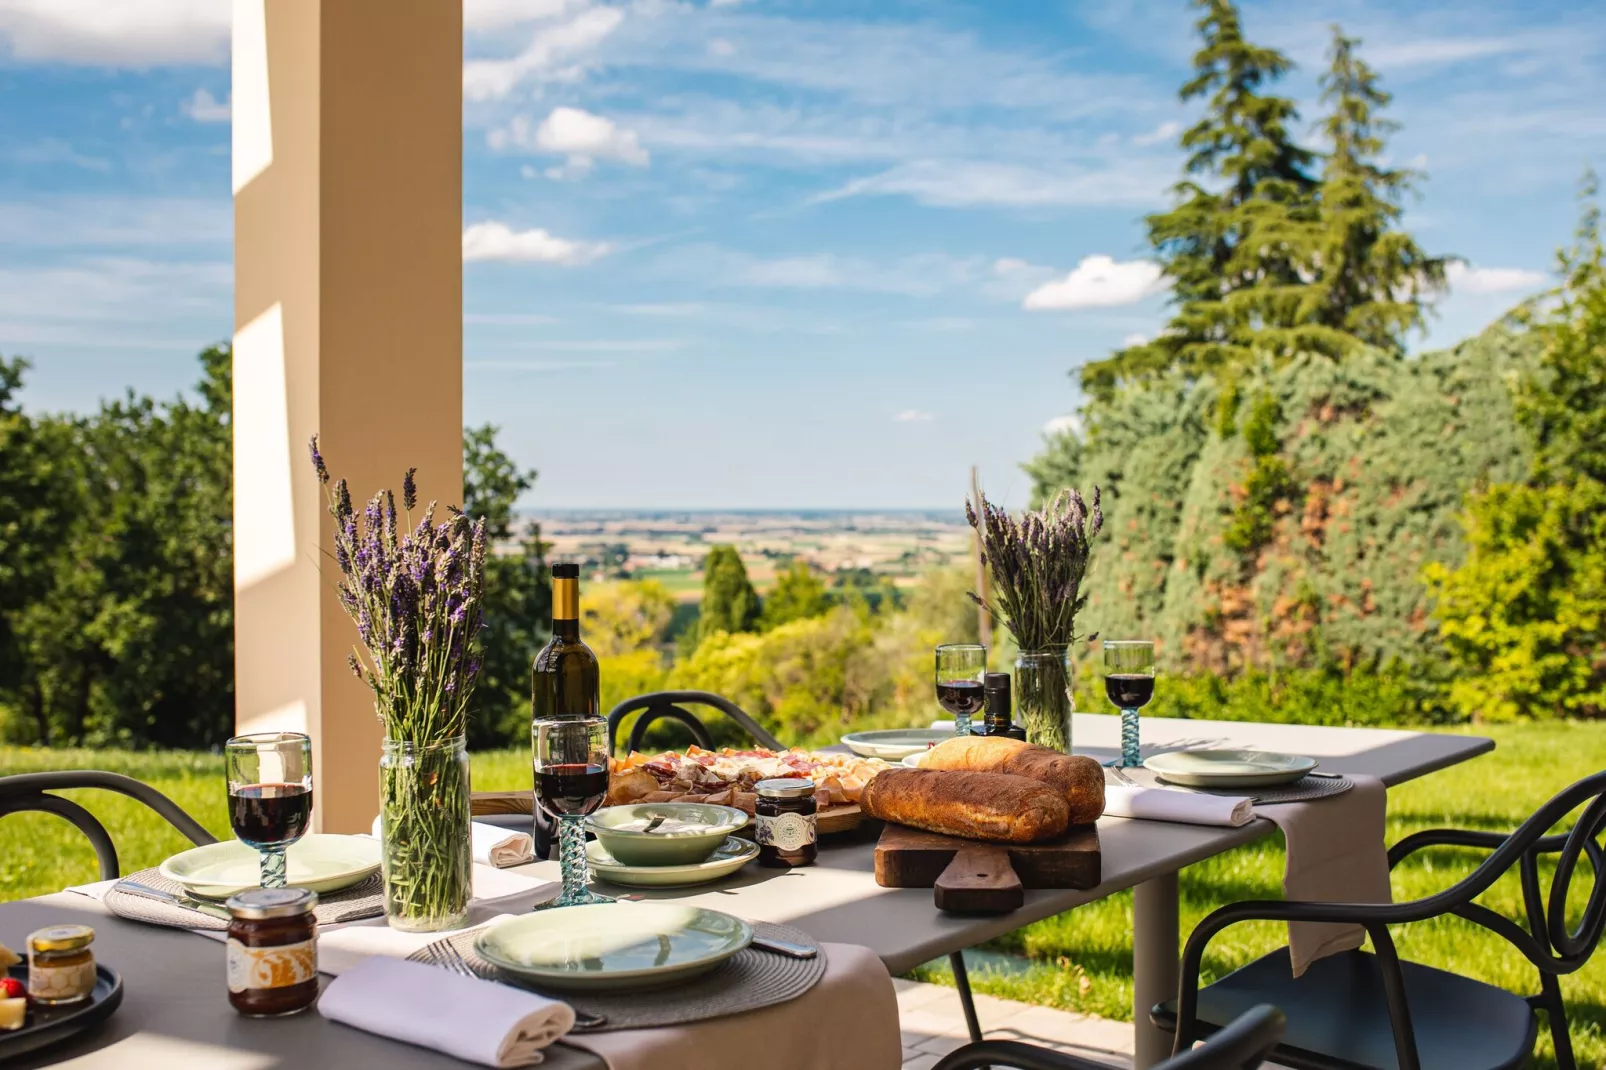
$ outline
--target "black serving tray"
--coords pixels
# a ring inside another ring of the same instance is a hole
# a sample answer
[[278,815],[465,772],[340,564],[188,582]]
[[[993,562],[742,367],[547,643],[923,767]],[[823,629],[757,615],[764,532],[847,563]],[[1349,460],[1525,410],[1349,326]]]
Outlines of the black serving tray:
[[[29,1005],[23,1028],[13,1031],[0,1031],[0,1062],[52,1045],[97,1027],[115,1011],[122,1001],[123,989],[122,979],[115,971],[104,965],[97,964],[97,982],[87,1000],[59,1006]],[[26,983],[28,967],[20,963],[9,968],[8,974]]]

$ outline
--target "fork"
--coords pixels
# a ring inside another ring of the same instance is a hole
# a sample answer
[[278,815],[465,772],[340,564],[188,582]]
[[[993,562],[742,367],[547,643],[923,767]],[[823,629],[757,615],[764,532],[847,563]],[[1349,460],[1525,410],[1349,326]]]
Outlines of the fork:
[[[451,941],[445,940],[427,946],[410,958],[438,967],[460,975],[477,979],[488,979],[480,975]],[[598,1029],[607,1022],[606,1016],[586,1012],[570,1005],[575,1015],[575,1028],[580,1031]]]

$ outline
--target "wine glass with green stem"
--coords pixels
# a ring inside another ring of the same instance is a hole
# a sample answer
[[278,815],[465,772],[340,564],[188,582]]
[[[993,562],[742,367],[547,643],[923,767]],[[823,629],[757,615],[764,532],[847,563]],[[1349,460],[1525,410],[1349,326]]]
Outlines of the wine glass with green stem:
[[1139,739],[1139,710],[1152,699],[1154,691],[1154,643],[1148,640],[1110,640],[1103,643],[1106,695],[1121,711],[1121,755],[1112,765],[1122,769],[1141,765]]

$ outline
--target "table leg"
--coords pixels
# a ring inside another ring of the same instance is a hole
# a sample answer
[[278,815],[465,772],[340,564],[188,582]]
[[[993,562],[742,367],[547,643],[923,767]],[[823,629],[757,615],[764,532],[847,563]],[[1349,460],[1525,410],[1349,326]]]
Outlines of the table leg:
[[984,1038],[975,1006],[962,950],[951,954],[949,958],[969,1035],[972,1042],[981,1042]]
[[1146,1070],[1168,1057],[1172,1047],[1173,1035],[1152,1024],[1149,1011],[1155,1004],[1176,998],[1179,979],[1179,890],[1177,873],[1172,872],[1138,885],[1134,888],[1134,1070]]

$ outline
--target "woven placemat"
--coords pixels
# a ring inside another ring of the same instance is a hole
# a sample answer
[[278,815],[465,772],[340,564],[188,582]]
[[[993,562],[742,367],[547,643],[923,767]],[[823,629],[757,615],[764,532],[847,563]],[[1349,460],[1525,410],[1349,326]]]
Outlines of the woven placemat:
[[[824,949],[812,959],[801,959],[748,947],[702,976],[669,987],[640,991],[608,992],[547,992],[513,977],[480,958],[473,946],[480,930],[468,930],[436,942],[411,955],[408,959],[457,970],[465,968],[477,977],[528,989],[569,1004],[579,1013],[604,1017],[602,1024],[590,1026],[576,1025],[575,1033],[592,1033],[685,1024],[744,1012],[796,999],[818,983],[827,969]],[[817,941],[797,929],[772,923],[752,922],[755,934],[772,939],[817,946]]]
[[1173,784],[1163,780],[1150,770],[1139,767],[1110,771],[1116,782],[1123,782],[1135,786],[1238,798],[1249,797],[1254,804],[1263,805],[1308,801],[1339,795],[1353,788],[1353,781],[1346,776],[1325,776],[1307,775],[1291,783],[1256,791],[1246,788],[1211,789]]
[[[227,921],[175,904],[171,904],[122,891],[117,885],[106,893],[103,904],[116,915],[132,920],[168,927],[222,931],[229,927]],[[320,924],[333,924],[384,916],[384,897],[381,875],[377,872],[356,884],[327,894],[321,893],[314,914]],[[183,886],[162,875],[157,868],[137,872],[125,878],[158,890],[178,894],[186,894]]]

